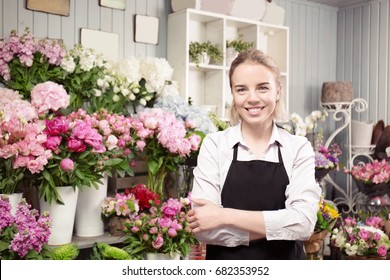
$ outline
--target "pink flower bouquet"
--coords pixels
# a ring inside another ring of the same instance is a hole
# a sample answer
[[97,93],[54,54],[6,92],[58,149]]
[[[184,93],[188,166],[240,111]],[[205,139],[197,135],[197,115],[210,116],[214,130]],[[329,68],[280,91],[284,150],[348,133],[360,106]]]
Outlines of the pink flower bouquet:
[[383,221],[381,222],[379,217],[372,217],[367,219],[364,223],[358,222],[352,217],[345,218],[342,226],[334,229],[331,238],[332,245],[339,249],[341,253],[347,256],[360,257],[386,257],[390,248],[390,241],[388,236],[382,231]]
[[160,205],[154,205],[152,202],[152,207],[147,211],[131,217],[126,230],[126,239],[123,243],[127,244],[124,248],[130,255],[136,259],[142,259],[146,253],[162,253],[172,255],[176,253],[186,257],[189,253],[190,245],[198,243],[191,230],[188,226],[187,213],[190,208],[190,198],[185,198],[175,199],[171,198]]
[[374,160],[373,162],[364,164],[355,165],[350,169],[345,169],[345,173],[350,174],[353,178],[359,190],[367,195],[374,196],[380,196],[390,192],[390,164],[385,160],[380,161]]
[[139,150],[147,156],[148,166],[148,181],[147,186],[153,191],[161,195],[163,194],[163,186],[165,178],[168,172],[176,171],[178,165],[183,164],[186,159],[194,152],[198,151],[200,146],[201,138],[197,133],[192,131],[193,125],[190,119],[186,122],[176,119],[174,112],[169,112],[159,108],[147,108],[143,111],[138,113],[134,120],[134,126],[136,137],[138,137],[136,144]]

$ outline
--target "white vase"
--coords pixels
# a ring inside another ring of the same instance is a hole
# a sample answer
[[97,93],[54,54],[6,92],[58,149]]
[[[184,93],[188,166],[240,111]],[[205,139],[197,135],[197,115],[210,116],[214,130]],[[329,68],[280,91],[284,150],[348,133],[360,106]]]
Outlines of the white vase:
[[98,189],[91,187],[86,187],[80,190],[77,201],[76,213],[75,222],[75,235],[82,237],[88,237],[99,236],[104,234],[104,224],[101,217],[101,206],[104,199],[107,195],[107,182],[109,176],[105,175],[102,180],[102,184],[100,184]]
[[230,66],[233,61],[238,55],[239,53],[234,48],[230,47],[226,49],[226,60],[227,66]]
[[365,121],[361,122],[361,121],[352,120],[351,123],[351,142],[352,146],[361,147],[369,147],[371,144],[373,130],[374,126],[374,122],[370,121]]
[[145,260],[180,260],[180,255],[178,253],[174,253],[172,256],[172,258],[169,254],[159,253],[145,253]]
[[58,191],[65,205],[58,204],[54,201],[50,204],[42,198],[40,200],[40,211],[41,213],[45,211],[49,212],[52,220],[51,234],[49,235],[48,245],[59,245],[71,243],[73,231],[78,193],[79,193],[78,188],[74,189],[72,186],[64,186],[56,188]]
[[18,205],[22,198],[23,194],[24,193],[15,193],[11,194],[7,194],[9,201],[11,205],[11,214],[14,215],[16,214],[16,210]]
[[199,64],[204,64],[206,65],[210,63],[210,56],[205,52],[204,52],[200,54],[199,53],[198,58]]

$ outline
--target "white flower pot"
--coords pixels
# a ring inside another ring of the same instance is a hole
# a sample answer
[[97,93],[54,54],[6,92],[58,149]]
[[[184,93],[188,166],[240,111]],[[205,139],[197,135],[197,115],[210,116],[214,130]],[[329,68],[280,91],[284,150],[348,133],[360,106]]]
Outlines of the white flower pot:
[[352,120],[351,123],[351,145],[357,147],[369,147],[371,144],[372,135],[374,126],[374,122],[370,121],[362,122],[354,120]]
[[93,187],[86,187],[80,190],[77,201],[76,213],[75,222],[75,235],[82,237],[88,237],[99,236],[104,234],[104,224],[101,217],[101,206],[104,199],[107,195],[107,180],[108,178],[106,174],[102,180],[103,183],[99,185],[98,190]]
[[180,260],[180,255],[178,253],[174,253],[172,257],[168,254],[158,253],[146,253],[145,255],[145,259],[148,260]]
[[11,214],[14,215],[16,214],[16,211],[17,207],[23,196],[23,193],[14,193],[12,194],[7,194],[8,197],[11,205]]
[[46,211],[49,212],[52,220],[51,234],[49,235],[48,245],[59,245],[71,243],[73,232],[78,193],[79,193],[78,188],[75,189],[71,186],[64,186],[56,188],[58,191],[65,205],[58,204],[54,201],[50,204],[42,198],[40,200],[40,211],[41,213]]

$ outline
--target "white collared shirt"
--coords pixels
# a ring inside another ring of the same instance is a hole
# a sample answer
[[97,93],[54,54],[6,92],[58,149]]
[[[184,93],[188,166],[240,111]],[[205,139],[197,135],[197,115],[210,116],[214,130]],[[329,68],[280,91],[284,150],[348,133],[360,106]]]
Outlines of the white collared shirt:
[[[274,124],[272,134],[267,148],[263,154],[261,160],[273,162],[279,162],[277,141],[280,145],[283,162],[290,182],[286,189],[286,196],[285,209],[270,211],[263,211],[267,240],[306,240],[314,230],[321,190],[315,180],[314,174],[315,170],[314,157],[314,152],[310,142],[305,137],[292,135]],[[221,131],[208,134],[205,138],[200,149],[197,166],[194,170],[194,179],[192,197],[206,199],[212,201],[221,206],[221,195],[224,183],[233,158],[233,147],[238,141],[238,160],[243,161],[255,160],[254,154],[250,152],[243,139],[240,124]],[[231,247],[249,244],[249,232],[230,227],[226,227],[197,234],[198,240],[211,244]]]

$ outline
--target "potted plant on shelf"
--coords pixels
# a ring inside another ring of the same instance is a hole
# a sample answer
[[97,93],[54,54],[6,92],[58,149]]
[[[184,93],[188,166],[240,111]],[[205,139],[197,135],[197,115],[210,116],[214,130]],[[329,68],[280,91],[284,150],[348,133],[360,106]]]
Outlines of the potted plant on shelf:
[[242,34],[240,34],[237,39],[231,40],[227,40],[226,43],[226,50],[227,64],[230,65],[232,61],[236,58],[239,53],[245,51],[254,47],[254,42],[245,41],[243,38]]
[[190,60],[194,62],[198,67],[200,63],[201,64],[208,64],[211,60],[212,62],[217,64],[222,62],[223,58],[223,53],[221,49],[218,45],[219,44],[214,44],[209,41],[201,43],[202,42],[190,42],[189,47],[189,52]]

